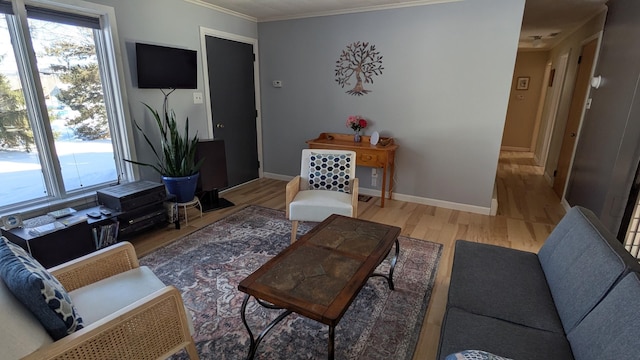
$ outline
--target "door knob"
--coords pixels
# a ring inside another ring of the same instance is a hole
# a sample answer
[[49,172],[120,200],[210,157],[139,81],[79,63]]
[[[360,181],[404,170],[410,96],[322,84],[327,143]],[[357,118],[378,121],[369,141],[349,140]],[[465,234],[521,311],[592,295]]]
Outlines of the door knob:
[[219,128],[224,128],[225,127],[224,124],[220,123],[216,124],[216,127]]

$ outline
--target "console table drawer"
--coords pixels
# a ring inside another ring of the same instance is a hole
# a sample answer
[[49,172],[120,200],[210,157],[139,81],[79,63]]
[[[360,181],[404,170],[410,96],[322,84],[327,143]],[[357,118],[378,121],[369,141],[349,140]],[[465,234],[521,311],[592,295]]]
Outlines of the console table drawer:
[[385,158],[384,154],[378,154],[374,152],[364,152],[362,153],[357,153],[357,158],[356,163],[359,165],[381,168],[385,166]]

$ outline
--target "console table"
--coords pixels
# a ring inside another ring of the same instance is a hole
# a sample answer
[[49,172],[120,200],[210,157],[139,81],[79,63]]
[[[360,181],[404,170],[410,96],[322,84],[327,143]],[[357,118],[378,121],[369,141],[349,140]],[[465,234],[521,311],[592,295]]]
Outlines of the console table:
[[[354,136],[349,134],[329,133],[321,133],[318,138],[306,141],[310,149],[329,149],[350,150],[356,152],[356,165],[378,168],[382,168],[381,201],[380,206],[384,208],[386,186],[387,172],[389,172],[389,177],[388,198],[392,199],[392,194],[394,182],[394,170],[395,152],[398,147],[394,142],[392,138],[382,137],[377,145],[370,144],[370,136],[361,136],[361,142],[353,142]],[[384,143],[387,145],[380,145]]]

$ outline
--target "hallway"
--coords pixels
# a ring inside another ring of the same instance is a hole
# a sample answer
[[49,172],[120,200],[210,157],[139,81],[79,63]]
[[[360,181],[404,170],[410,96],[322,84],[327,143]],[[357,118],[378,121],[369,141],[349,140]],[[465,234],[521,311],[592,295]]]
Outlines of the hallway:
[[537,226],[548,225],[554,226],[564,216],[565,211],[558,197],[544,177],[542,167],[535,165],[532,152],[501,151],[500,155],[496,181],[498,196],[498,207],[497,216],[506,218],[511,221],[520,220],[525,222],[527,227],[533,228]]

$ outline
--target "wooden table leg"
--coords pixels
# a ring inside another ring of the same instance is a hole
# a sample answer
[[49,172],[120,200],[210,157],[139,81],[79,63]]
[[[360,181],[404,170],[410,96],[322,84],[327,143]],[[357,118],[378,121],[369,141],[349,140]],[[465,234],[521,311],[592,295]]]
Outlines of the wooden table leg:
[[384,208],[384,204],[386,195],[386,185],[387,171],[387,167],[385,166],[381,169],[383,170],[382,177],[382,182],[381,187],[382,185],[381,196],[381,208]]
[[393,161],[389,166],[390,166],[390,172],[389,187],[388,198],[391,199],[392,199],[392,193],[394,185],[394,170],[395,165]]

